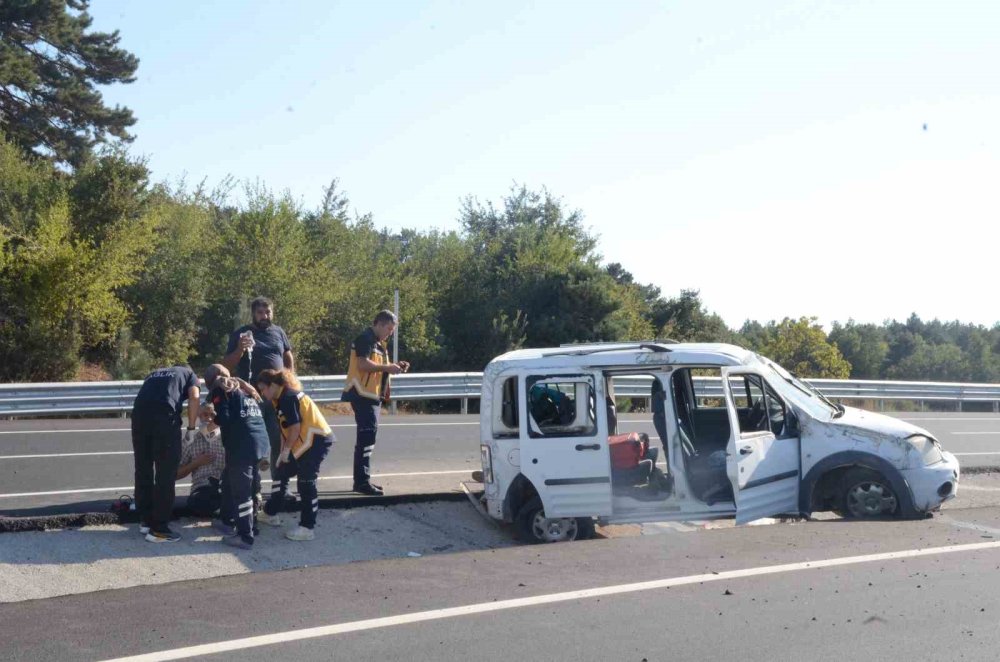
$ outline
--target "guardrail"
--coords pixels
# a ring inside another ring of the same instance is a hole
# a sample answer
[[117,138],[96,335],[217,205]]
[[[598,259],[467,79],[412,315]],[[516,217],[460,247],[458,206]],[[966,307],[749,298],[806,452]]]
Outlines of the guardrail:
[[[123,413],[131,410],[142,381],[119,381],[114,382],[40,383],[0,384],[0,417],[37,416],[71,414]],[[479,398],[482,373],[424,373],[398,375],[392,379],[392,395],[394,400],[403,401],[449,399],[461,399],[466,410],[468,398]],[[346,379],[345,375],[298,377],[305,391],[315,402],[324,403],[339,401]]]
[[[886,401],[900,400],[918,402],[923,410],[926,402],[940,401],[955,402],[958,410],[962,412],[962,404],[969,402],[992,402],[994,412],[1000,412],[1000,384],[915,382],[859,380],[811,379],[805,381],[832,400],[866,400],[877,401],[882,409]],[[615,377],[614,383],[616,397],[648,397],[652,378],[644,375]],[[700,399],[723,398],[723,391],[721,378],[694,377],[695,395]]]
[[[116,382],[45,383],[0,384],[0,417],[9,417],[77,414],[120,413],[129,412],[142,381],[120,381]],[[959,411],[966,402],[992,402],[994,412],[1000,411],[1000,384],[983,384],[816,379],[807,381],[833,400],[867,400],[881,403],[894,400],[905,400],[923,403],[937,401],[955,402]],[[393,378],[392,393],[394,401],[411,401],[456,399],[462,401],[462,412],[466,414],[468,399],[479,399],[482,373],[453,373],[404,374]],[[316,402],[325,403],[338,401],[345,382],[345,375],[299,377],[305,390]],[[617,397],[649,398],[651,376],[615,376],[615,393]],[[722,384],[719,378],[695,377],[696,395],[700,398],[722,398]]]

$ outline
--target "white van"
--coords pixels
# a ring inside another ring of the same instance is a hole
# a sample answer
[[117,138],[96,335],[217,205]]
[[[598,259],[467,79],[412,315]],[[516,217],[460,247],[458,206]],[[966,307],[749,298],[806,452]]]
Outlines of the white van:
[[[490,517],[514,524],[522,540],[546,542],[589,537],[596,517],[602,524],[734,517],[740,524],[764,517],[832,510],[850,518],[923,517],[957,494],[959,463],[925,430],[895,418],[835,404],[773,362],[745,349],[725,344],[669,344],[649,342],[581,345],[516,351],[499,356],[487,366],[483,376],[481,408],[482,504]],[[625,385],[634,392],[637,384],[647,384],[651,410],[642,421],[619,422],[614,401]],[[630,440],[651,440],[643,462],[626,470],[614,469],[609,442],[631,432]],[[663,457],[652,451],[662,445]]]

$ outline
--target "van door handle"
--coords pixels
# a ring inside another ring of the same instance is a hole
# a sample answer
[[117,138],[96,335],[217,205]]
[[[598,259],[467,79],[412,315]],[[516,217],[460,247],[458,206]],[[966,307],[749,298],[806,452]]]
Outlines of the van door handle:
[[595,451],[600,450],[600,445],[596,443],[594,444],[577,444],[575,447],[576,451],[593,450]]
[[752,453],[753,451],[753,447],[749,446],[745,446],[740,449],[740,455],[748,455]]

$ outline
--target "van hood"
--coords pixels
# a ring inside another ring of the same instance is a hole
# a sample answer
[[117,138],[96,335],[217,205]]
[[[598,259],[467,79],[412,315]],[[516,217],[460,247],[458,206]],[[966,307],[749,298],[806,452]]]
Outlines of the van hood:
[[855,428],[861,431],[874,432],[884,436],[902,439],[919,434],[934,438],[932,434],[926,430],[903,420],[885,415],[851,407],[845,407],[845,414],[829,421],[830,426]]

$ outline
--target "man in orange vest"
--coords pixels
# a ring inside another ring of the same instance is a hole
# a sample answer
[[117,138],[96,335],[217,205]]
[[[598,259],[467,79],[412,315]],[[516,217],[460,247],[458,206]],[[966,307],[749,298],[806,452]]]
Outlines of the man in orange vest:
[[409,362],[390,363],[385,341],[396,331],[397,318],[391,311],[382,310],[375,317],[371,326],[359,335],[352,344],[346,385],[340,400],[350,403],[355,417],[357,432],[353,471],[353,491],[368,495],[383,495],[383,487],[371,483],[370,462],[375,444],[382,403],[388,401],[389,377],[409,370]]

